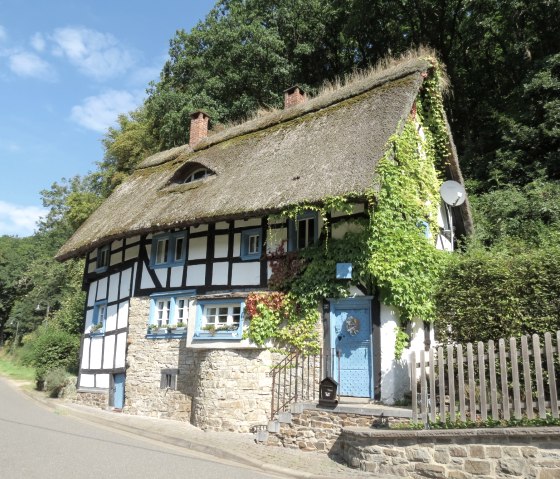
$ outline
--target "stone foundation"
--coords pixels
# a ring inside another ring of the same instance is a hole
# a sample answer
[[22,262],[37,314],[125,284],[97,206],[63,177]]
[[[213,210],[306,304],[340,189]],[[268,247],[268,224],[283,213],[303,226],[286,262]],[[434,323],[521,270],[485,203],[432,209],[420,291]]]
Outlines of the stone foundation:
[[[292,422],[279,422],[279,432],[269,434],[267,444],[300,449],[307,451],[318,451],[328,453],[339,453],[340,443],[339,439],[343,428],[352,426],[359,427],[371,427],[374,422],[379,421],[379,413],[375,414],[344,412],[336,412],[326,409],[312,407],[296,414],[288,413],[282,413],[278,416],[282,419],[288,415]],[[390,418],[389,423],[394,424],[404,421],[408,422],[408,419]]]
[[270,376],[272,362],[270,351],[253,349],[223,350],[198,350],[196,378],[198,378],[196,393],[193,399],[193,424],[205,430],[244,432],[249,432],[254,425],[267,425],[271,399],[272,380]]
[[[146,339],[146,325],[149,314],[149,298],[131,298],[129,314],[129,331],[128,342],[124,413],[187,421],[191,420],[191,407],[194,384],[195,366],[195,353],[186,347],[186,338],[176,339]],[[176,389],[162,388],[162,370],[170,370],[177,371]]]
[[414,478],[520,478],[543,479],[560,478],[560,428],[556,427],[542,428],[511,428],[452,430],[424,430],[420,431],[378,430],[359,428],[344,428],[341,435],[342,455],[349,465],[368,472]]
[[108,407],[108,400],[109,394],[108,390],[102,390],[98,389],[94,390],[83,390],[77,389],[75,396],[71,398],[73,402],[84,405],[94,407],[105,409]]

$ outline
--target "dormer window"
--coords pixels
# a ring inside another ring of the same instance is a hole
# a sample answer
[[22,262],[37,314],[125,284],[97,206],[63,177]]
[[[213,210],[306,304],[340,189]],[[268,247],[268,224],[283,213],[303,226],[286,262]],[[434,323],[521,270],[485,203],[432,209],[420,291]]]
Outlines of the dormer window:
[[191,173],[184,179],[183,183],[189,183],[206,178],[212,172],[206,168],[200,168],[198,169],[197,169]]
[[208,178],[216,173],[203,164],[196,162],[188,162],[178,169],[170,180],[169,184],[173,185],[190,184]]

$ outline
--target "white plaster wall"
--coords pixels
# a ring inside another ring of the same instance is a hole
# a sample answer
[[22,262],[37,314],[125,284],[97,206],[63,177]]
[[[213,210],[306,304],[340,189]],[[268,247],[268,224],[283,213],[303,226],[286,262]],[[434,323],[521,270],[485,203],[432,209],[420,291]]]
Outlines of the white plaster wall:
[[112,266],[121,262],[122,254],[121,252],[116,252],[118,253],[111,254],[110,259],[110,265]]
[[106,277],[99,279],[98,284],[96,300],[102,300],[106,299],[107,295],[107,277]]
[[167,274],[168,268],[157,268],[155,269],[154,270],[156,275],[161,285],[164,287],[166,286],[167,278]]
[[134,245],[136,246],[128,247],[125,250],[125,261],[127,261],[138,257],[139,255],[140,249],[139,245]]
[[196,227],[194,226],[190,228],[190,233],[193,233],[204,232],[208,231],[208,225],[206,224],[202,224]]
[[110,381],[109,378],[109,374],[97,374],[96,377],[96,387],[99,388],[109,388]]
[[353,223],[340,222],[332,225],[332,238],[337,239],[342,239],[347,232],[357,233],[363,230],[363,226]]
[[232,265],[232,285],[256,285],[260,284],[260,262],[254,262],[236,263]]
[[154,288],[154,284],[149,274],[146,269],[148,268],[144,265],[142,267],[141,283],[140,287],[142,288],[140,289],[149,289]]
[[117,321],[117,305],[115,304],[107,307],[107,315],[105,331],[111,331],[116,329]]
[[[352,210],[350,214],[354,214],[364,212],[365,208],[363,204],[356,204],[352,205]],[[331,212],[331,217],[333,218],[347,215],[347,213],[343,211],[333,210]]]
[[[410,390],[410,381],[408,359],[411,349],[405,349],[400,360],[395,359],[395,349],[396,329],[399,323],[398,313],[394,308],[381,304],[381,351],[381,401],[388,404],[393,404],[395,400],[401,399],[406,392]],[[414,322],[410,325],[411,338],[411,348],[424,348],[424,334],[422,321]]]
[[82,355],[81,368],[84,369],[89,369],[89,357],[90,339],[88,338],[84,338],[83,344]]
[[86,330],[91,326],[93,317],[93,310],[89,309],[91,310],[86,311],[85,324],[85,330]]
[[96,267],[96,263],[94,262],[88,264],[88,273],[91,273],[95,271]]
[[121,279],[119,295],[119,299],[130,296],[130,287],[131,275],[132,269],[128,268],[121,272]]
[[234,235],[234,239],[232,256],[240,256],[240,252],[241,234],[239,233],[235,233]]
[[109,278],[109,290],[108,301],[111,302],[115,301],[118,299],[119,287],[119,273],[114,273],[116,274],[112,274]]
[[126,302],[121,302],[118,307],[118,329],[127,327],[128,323],[128,317],[129,305],[128,301],[124,301]]
[[183,266],[179,266],[177,267],[172,267],[171,270],[170,286],[173,287],[179,287],[182,283]]
[[97,282],[95,281],[90,284],[88,294],[87,305],[89,306],[93,306],[95,302],[95,298]]
[[121,333],[117,335],[116,345],[115,362],[114,368],[120,368],[125,367],[126,357],[126,341],[127,333]]
[[101,359],[102,353],[103,337],[96,337],[91,339],[90,344],[90,369],[101,369]]
[[228,276],[229,262],[213,262],[212,283],[214,285],[227,285],[228,280]]
[[206,259],[206,254],[207,238],[205,237],[198,237],[189,239],[189,243],[188,260]]
[[115,347],[115,335],[109,335],[105,337],[103,363],[103,369],[113,369],[113,363]]
[[216,230],[221,230],[230,228],[229,227],[229,223],[225,221],[220,221],[222,222],[217,222],[215,226],[216,228]]
[[204,285],[205,283],[205,279],[206,265],[192,265],[188,266],[187,273],[187,277],[186,282],[187,286],[191,286]]
[[261,226],[261,219],[259,218],[249,218],[251,219],[243,220],[236,220],[234,224],[235,229],[236,228],[241,228],[256,227]]
[[91,374],[81,374],[80,377],[80,387],[94,387],[94,381],[95,375]]
[[223,258],[227,257],[228,253],[228,235],[221,234],[215,236],[215,240],[214,255],[215,258]]

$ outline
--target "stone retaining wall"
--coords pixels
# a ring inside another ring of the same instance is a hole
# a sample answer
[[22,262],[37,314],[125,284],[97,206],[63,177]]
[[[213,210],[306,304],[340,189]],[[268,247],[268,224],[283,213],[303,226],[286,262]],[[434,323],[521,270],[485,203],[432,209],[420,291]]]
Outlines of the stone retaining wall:
[[77,390],[75,396],[72,398],[67,398],[73,402],[84,405],[94,407],[105,409],[108,407],[108,390],[97,390],[93,391],[85,390]]
[[397,475],[402,477],[421,478],[528,478],[543,479],[560,478],[560,428],[556,427],[543,428],[521,428],[450,430],[423,430],[419,431],[377,430],[361,428],[344,428],[340,438],[343,457],[351,467],[378,474]]
[[[370,427],[374,422],[379,420],[379,414],[375,414],[344,412],[334,412],[330,410],[312,407],[304,410],[300,413],[290,415],[291,422],[280,422],[279,427],[279,432],[270,434],[267,443],[271,445],[276,445],[291,448],[297,448],[307,451],[318,451],[332,453],[339,453],[339,437],[344,427]],[[399,423],[403,419],[395,418],[388,418],[391,424]]]

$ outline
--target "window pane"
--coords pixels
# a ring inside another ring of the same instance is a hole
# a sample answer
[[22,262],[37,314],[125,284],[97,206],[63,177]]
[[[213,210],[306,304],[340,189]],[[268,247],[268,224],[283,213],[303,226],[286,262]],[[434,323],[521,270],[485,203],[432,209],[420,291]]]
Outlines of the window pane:
[[175,256],[174,261],[181,261],[185,258],[183,258],[184,254],[183,250],[184,244],[184,239],[185,238],[181,237],[176,239],[175,246]]
[[163,264],[167,262],[168,260],[168,249],[169,241],[167,238],[165,239],[158,240],[156,250],[156,264]]
[[306,226],[306,220],[299,220],[297,224],[298,228],[297,227],[297,232],[298,242],[297,240],[298,249],[305,248],[306,245],[307,247],[306,236],[307,231]]
[[259,249],[259,235],[250,235],[249,238],[248,250],[248,254],[257,254]]
[[315,225],[315,220],[311,218],[307,220],[307,231],[306,246],[307,246],[313,243],[315,238],[314,239]]

